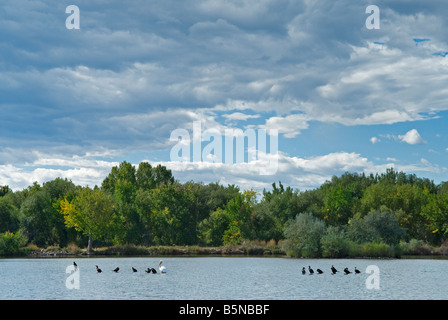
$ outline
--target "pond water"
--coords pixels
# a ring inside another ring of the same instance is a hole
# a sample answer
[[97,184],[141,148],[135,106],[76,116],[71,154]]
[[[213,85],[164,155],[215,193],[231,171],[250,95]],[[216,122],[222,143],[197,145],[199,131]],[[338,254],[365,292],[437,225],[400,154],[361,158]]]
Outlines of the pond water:
[[[219,300],[224,299],[253,300],[257,299],[290,300],[313,299],[335,300],[406,299],[426,300],[431,299],[448,299],[448,260],[405,259],[391,260],[356,259],[305,259],[254,257],[172,257],[162,258],[167,270],[166,274],[148,274],[143,271],[150,266],[156,268],[160,259],[153,257],[128,257],[124,258],[53,258],[31,259],[0,259],[0,300],[54,300],[77,299],[100,300],[143,299],[172,300]],[[302,275],[301,269],[309,266],[322,269],[324,274]],[[78,274],[66,273],[67,267],[71,267],[75,259],[78,266]],[[352,272],[356,266],[362,273],[345,275],[342,271],[346,266]],[[369,266],[377,266],[375,273],[365,273]],[[330,268],[333,264],[340,272],[332,276]],[[97,273],[94,266],[99,265],[103,272]],[[121,268],[118,273],[111,271],[117,267]],[[132,272],[131,267],[137,268],[138,272]]]

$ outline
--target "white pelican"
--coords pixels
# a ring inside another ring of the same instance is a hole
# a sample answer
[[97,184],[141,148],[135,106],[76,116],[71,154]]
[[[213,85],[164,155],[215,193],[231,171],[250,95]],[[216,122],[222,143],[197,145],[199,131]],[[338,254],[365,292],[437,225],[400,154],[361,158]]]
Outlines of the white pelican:
[[162,266],[163,261],[161,259],[158,265],[158,268],[161,273],[166,273],[166,269],[165,266]]

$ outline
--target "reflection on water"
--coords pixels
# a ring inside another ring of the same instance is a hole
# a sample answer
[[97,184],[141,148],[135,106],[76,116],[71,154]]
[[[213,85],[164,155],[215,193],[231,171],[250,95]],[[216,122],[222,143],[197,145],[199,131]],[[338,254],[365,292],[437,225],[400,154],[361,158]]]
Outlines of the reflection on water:
[[[277,300],[306,299],[448,299],[448,283],[448,260],[388,260],[352,259],[343,260],[233,257],[174,257],[162,258],[167,269],[167,274],[149,274],[144,271],[149,267],[157,268],[159,258],[136,257],[134,258],[100,258],[0,259],[0,299],[160,299],[243,299],[273,299]],[[78,266],[78,279],[79,289],[71,289],[66,280],[74,274],[65,273],[68,266],[72,266],[74,259]],[[370,264],[378,267],[378,281],[379,289],[370,289],[366,283],[373,274],[365,271]],[[302,275],[301,269],[309,266],[322,269],[324,274]],[[362,273],[345,275],[342,270],[346,267],[352,272],[356,266]],[[330,269],[333,264],[339,271],[333,276]],[[95,265],[102,269],[102,273],[96,273]],[[118,274],[112,271],[117,267],[121,268]],[[132,266],[138,271],[133,273]]]

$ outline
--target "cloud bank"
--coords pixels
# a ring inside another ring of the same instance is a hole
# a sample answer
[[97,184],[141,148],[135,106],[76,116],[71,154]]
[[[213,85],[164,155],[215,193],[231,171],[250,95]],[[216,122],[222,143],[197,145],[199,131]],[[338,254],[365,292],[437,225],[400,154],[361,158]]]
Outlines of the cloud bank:
[[[209,0],[176,2],[172,0],[160,2],[142,0],[97,2],[77,1],[81,14],[81,30],[66,30],[65,4],[44,0],[30,2],[19,0],[0,4],[2,38],[0,42],[0,182],[17,189],[58,176],[66,177],[80,184],[99,184],[113,165],[122,161],[163,163],[174,170],[179,178],[268,187],[273,181],[281,180],[301,189],[318,185],[333,175],[348,170],[362,172],[379,171],[394,163],[405,169],[427,172],[444,172],[443,165],[430,158],[428,165],[406,154],[382,156],[399,159],[395,162],[379,161],[353,137],[339,150],[326,146],[325,139],[308,146],[307,141],[314,141],[313,128],[318,124],[348,128],[377,128],[381,126],[400,126],[390,135],[407,144],[445,150],[446,146],[436,146],[422,128],[416,129],[415,123],[429,123],[440,117],[448,108],[448,63],[446,34],[448,8],[439,1],[428,1],[423,5],[418,1],[380,1],[376,3],[381,10],[381,29],[369,31],[365,26],[367,1],[286,1],[264,0],[225,1]],[[253,174],[249,163],[229,167],[202,163],[177,164],[169,162],[170,132],[179,128],[190,130],[192,122],[202,120],[204,128],[278,129],[281,159],[278,176],[266,178]],[[383,145],[385,128],[361,138],[373,147]]]

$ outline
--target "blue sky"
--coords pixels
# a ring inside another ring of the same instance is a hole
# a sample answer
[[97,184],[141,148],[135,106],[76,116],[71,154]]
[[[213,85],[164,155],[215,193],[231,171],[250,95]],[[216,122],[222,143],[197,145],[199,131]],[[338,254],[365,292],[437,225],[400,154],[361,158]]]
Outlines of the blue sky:
[[[80,185],[99,185],[113,166],[125,160],[136,164],[146,161],[167,166],[180,181],[217,182],[262,190],[277,181],[301,190],[317,187],[326,180],[345,171],[370,173],[383,172],[390,167],[432,179],[437,183],[448,180],[448,43],[446,34],[448,9],[444,1],[365,1],[351,0],[331,1],[283,0],[89,1],[16,0],[0,2],[0,183],[19,191],[36,181],[40,183],[59,177],[67,178]],[[227,164],[202,161],[174,162],[169,156],[175,142],[169,140],[171,133],[178,128],[191,132],[194,121],[201,121],[203,129],[224,132],[229,129],[278,131],[278,171],[269,175],[259,175],[260,162]],[[366,29],[366,6],[376,4],[380,10],[380,29]],[[66,7],[73,4],[80,8],[80,30],[66,28]]]

